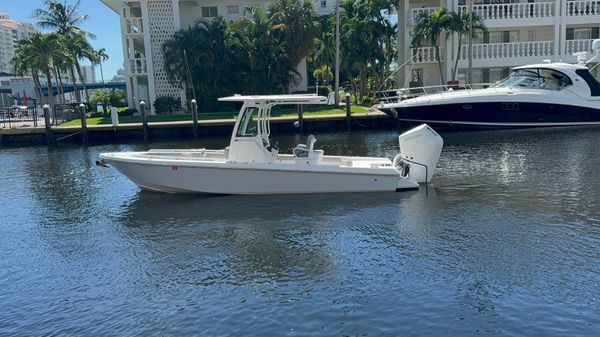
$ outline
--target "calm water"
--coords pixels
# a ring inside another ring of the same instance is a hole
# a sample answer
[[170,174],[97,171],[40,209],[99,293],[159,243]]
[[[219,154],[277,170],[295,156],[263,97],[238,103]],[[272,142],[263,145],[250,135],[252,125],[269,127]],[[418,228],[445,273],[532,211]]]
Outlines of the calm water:
[[[93,146],[87,149],[65,145],[49,150],[44,147],[0,149],[0,254],[0,335],[42,336],[47,335],[157,336],[170,335],[338,336],[459,335],[505,335],[532,336],[599,335],[600,331],[600,128],[457,133],[443,134],[446,143],[434,184],[417,192],[304,196],[214,197],[175,196],[142,192],[114,170],[93,165],[100,152],[146,148],[141,144]],[[393,156],[397,151],[397,138],[393,130],[317,135],[318,145],[330,154]],[[223,147],[228,140],[220,138],[189,143],[156,143],[154,147]],[[297,136],[278,137],[283,150],[301,139]]]

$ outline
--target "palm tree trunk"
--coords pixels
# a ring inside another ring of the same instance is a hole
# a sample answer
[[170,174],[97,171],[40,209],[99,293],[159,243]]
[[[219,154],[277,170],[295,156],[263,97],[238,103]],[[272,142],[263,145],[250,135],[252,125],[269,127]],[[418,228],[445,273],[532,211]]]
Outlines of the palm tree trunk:
[[366,85],[367,77],[366,72],[367,72],[365,63],[361,63],[359,69],[359,74],[360,78],[359,79],[359,84],[360,100],[362,103],[362,99],[366,94]]
[[105,85],[103,74],[102,60],[101,62],[100,60],[99,64],[101,72],[101,78],[103,86],[104,89],[104,83]]
[[462,34],[459,34],[458,37],[458,47],[454,65],[452,79],[455,80],[456,80],[457,69],[459,60],[461,54],[461,50],[462,44],[461,45],[462,38]]
[[88,92],[85,81],[82,74],[80,65],[78,61],[77,60],[75,64],[79,79],[83,86],[85,97],[85,102],[89,102],[89,97]]
[[76,102],[79,103],[81,102],[81,94],[77,87],[77,82],[74,69],[73,70],[73,66],[71,66],[70,69],[71,76],[74,88]]
[[39,101],[39,103],[43,105],[43,96],[41,86],[41,84],[39,80],[39,76],[37,72],[37,71],[32,70],[32,76],[34,81],[34,85],[36,93],[37,98]]
[[436,57],[438,61],[439,70],[441,82],[442,85],[444,85],[444,79],[442,67],[442,62],[440,56],[440,51],[439,46],[435,46],[436,53]]
[[54,65],[53,68],[53,70],[55,77],[57,80],[58,87],[57,88],[59,98],[59,102],[60,104],[64,104],[64,91],[63,91],[60,71],[56,65]]

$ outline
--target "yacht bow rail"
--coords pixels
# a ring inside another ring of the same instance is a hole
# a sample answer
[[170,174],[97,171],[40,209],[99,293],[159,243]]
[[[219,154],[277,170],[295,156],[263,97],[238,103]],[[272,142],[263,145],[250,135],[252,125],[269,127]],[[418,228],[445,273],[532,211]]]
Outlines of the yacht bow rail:
[[375,95],[379,103],[392,103],[431,94],[435,94],[458,90],[469,90],[487,88],[492,84],[489,83],[476,83],[472,84],[465,84],[460,86],[456,85],[443,85],[427,86],[403,88],[376,92]]

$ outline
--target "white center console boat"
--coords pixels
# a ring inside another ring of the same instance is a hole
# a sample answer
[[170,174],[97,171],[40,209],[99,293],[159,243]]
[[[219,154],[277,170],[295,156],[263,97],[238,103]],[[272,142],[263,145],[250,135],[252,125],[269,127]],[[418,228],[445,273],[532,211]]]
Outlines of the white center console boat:
[[277,149],[270,141],[270,116],[272,107],[281,104],[290,105],[325,104],[326,97],[310,95],[280,95],[276,96],[235,96],[218,99],[227,102],[244,102],[234,127],[229,146],[223,150],[194,149],[190,150],[152,150],[140,152],[103,153],[99,156],[143,189],[171,193],[246,194],[273,194],[396,191],[417,189],[420,183],[429,182],[435,172],[443,144],[441,137],[433,130],[424,124],[399,136],[401,153],[392,160],[385,158],[342,156],[328,156],[314,147],[316,140],[313,136],[309,136],[307,144],[298,144],[291,154],[279,154]]

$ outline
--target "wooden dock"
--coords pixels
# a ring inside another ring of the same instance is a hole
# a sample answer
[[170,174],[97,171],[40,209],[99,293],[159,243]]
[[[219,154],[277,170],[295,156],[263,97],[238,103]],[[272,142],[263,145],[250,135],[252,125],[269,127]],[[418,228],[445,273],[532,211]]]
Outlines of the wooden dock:
[[[293,123],[299,120],[297,116],[281,117],[271,117],[271,129],[275,132],[292,132],[324,130],[347,130],[347,117],[341,113],[332,115],[308,115],[303,117],[302,130]],[[88,125],[87,128],[90,141],[111,141],[143,139],[143,123],[125,123],[114,127],[110,124]],[[4,145],[13,144],[45,144],[45,129],[43,125],[36,127],[17,127],[0,129],[0,143]],[[193,137],[192,128],[194,122],[190,121],[154,122],[148,122],[151,139],[186,138]],[[372,111],[365,113],[355,113],[351,115],[351,124],[353,129],[375,128],[382,127],[396,127],[396,121],[380,111]],[[200,136],[213,135],[228,135],[232,130],[236,119],[231,119],[198,120],[198,129]],[[68,142],[72,143],[81,142],[81,126],[52,126],[52,132],[57,142]]]

